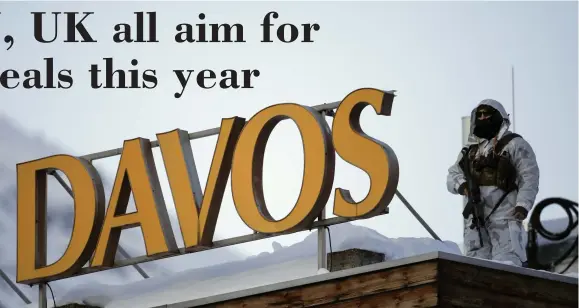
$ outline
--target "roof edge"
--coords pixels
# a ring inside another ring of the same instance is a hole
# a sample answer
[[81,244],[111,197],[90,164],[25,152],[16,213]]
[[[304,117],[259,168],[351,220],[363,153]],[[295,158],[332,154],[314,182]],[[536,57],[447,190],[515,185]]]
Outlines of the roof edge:
[[462,263],[482,267],[534,277],[567,283],[577,285],[579,280],[576,278],[554,273],[518,267],[497,262],[469,257],[441,251],[437,251],[405,258],[382,262],[350,269],[310,276],[302,278],[261,286],[246,289],[207,297],[153,307],[154,308],[183,308],[206,305],[272,292],[333,280],[356,275],[369,273],[398,267],[413,264],[436,260],[443,260]]
[[493,269],[518,274],[539,278],[555,281],[578,285],[579,278],[577,278],[555,273],[514,266],[494,261],[463,256],[440,251],[439,254],[439,258],[443,260],[463,263],[471,265]]
[[428,253],[406,258],[398,259],[339,271],[305,277],[262,286],[255,287],[237,291],[201,298],[175,303],[151,307],[154,308],[179,308],[206,305],[265,293],[273,292],[285,289],[323,282],[355,275],[368,273],[401,266],[435,260],[439,258],[439,252]]

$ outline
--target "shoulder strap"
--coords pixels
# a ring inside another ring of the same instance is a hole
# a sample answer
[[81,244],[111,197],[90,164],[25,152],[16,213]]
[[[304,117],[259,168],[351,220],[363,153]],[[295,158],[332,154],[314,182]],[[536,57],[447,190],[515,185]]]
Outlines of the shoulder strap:
[[477,152],[478,148],[478,144],[472,144],[474,145],[470,145],[470,147],[468,149],[468,155],[471,160],[475,159]]
[[520,137],[522,138],[523,137],[515,133],[511,133],[507,135],[502,137],[497,143],[495,147],[495,153],[501,153],[503,149],[511,140],[515,138]]

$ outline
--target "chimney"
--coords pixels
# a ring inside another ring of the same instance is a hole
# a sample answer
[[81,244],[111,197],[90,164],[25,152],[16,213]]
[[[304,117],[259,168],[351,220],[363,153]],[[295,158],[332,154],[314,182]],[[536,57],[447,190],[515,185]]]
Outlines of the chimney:
[[334,252],[327,254],[327,266],[329,271],[332,272],[347,269],[359,267],[372,264],[379,263],[385,261],[385,254],[366,250],[360,249],[355,248],[342,251]]

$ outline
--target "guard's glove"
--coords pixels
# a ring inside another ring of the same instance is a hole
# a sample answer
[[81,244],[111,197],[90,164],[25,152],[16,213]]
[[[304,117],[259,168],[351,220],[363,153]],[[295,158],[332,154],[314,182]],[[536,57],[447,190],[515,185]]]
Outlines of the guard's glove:
[[515,219],[522,221],[527,217],[528,213],[527,209],[522,206],[516,206],[514,210],[515,213],[514,214]]
[[466,182],[462,183],[458,188],[457,191],[460,195],[467,196],[468,192],[467,187],[467,183]]

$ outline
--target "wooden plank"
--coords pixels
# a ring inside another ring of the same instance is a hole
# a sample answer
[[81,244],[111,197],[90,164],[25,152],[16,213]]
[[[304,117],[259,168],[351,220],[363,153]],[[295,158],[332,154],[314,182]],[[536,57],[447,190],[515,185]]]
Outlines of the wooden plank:
[[441,283],[439,286],[439,299],[440,307],[460,307],[471,308],[494,307],[506,307],[529,308],[554,308],[577,307],[577,304],[573,305],[566,305],[556,304],[538,300],[534,298],[528,298],[521,296],[508,295],[485,289],[474,288],[459,284],[452,285]]
[[495,302],[500,299],[506,304],[524,307],[578,307],[578,294],[577,285],[534,277],[456,262],[444,260],[440,260],[439,274],[440,290],[440,297],[461,307],[488,307],[489,303],[502,306],[501,302]]
[[438,297],[437,282],[423,285],[396,290],[388,292],[375,294],[368,296],[360,297],[342,302],[324,305],[320,307],[345,308],[374,308],[378,307],[383,308],[394,308],[429,307],[438,307]]
[[[399,290],[404,294],[404,289],[436,282],[437,276],[437,260],[409,265],[382,271],[362,274],[314,284],[238,299],[218,304],[210,307],[309,307],[326,304],[333,304],[366,296]],[[420,293],[407,291],[410,298],[415,295],[420,295],[414,301],[426,301]]]

